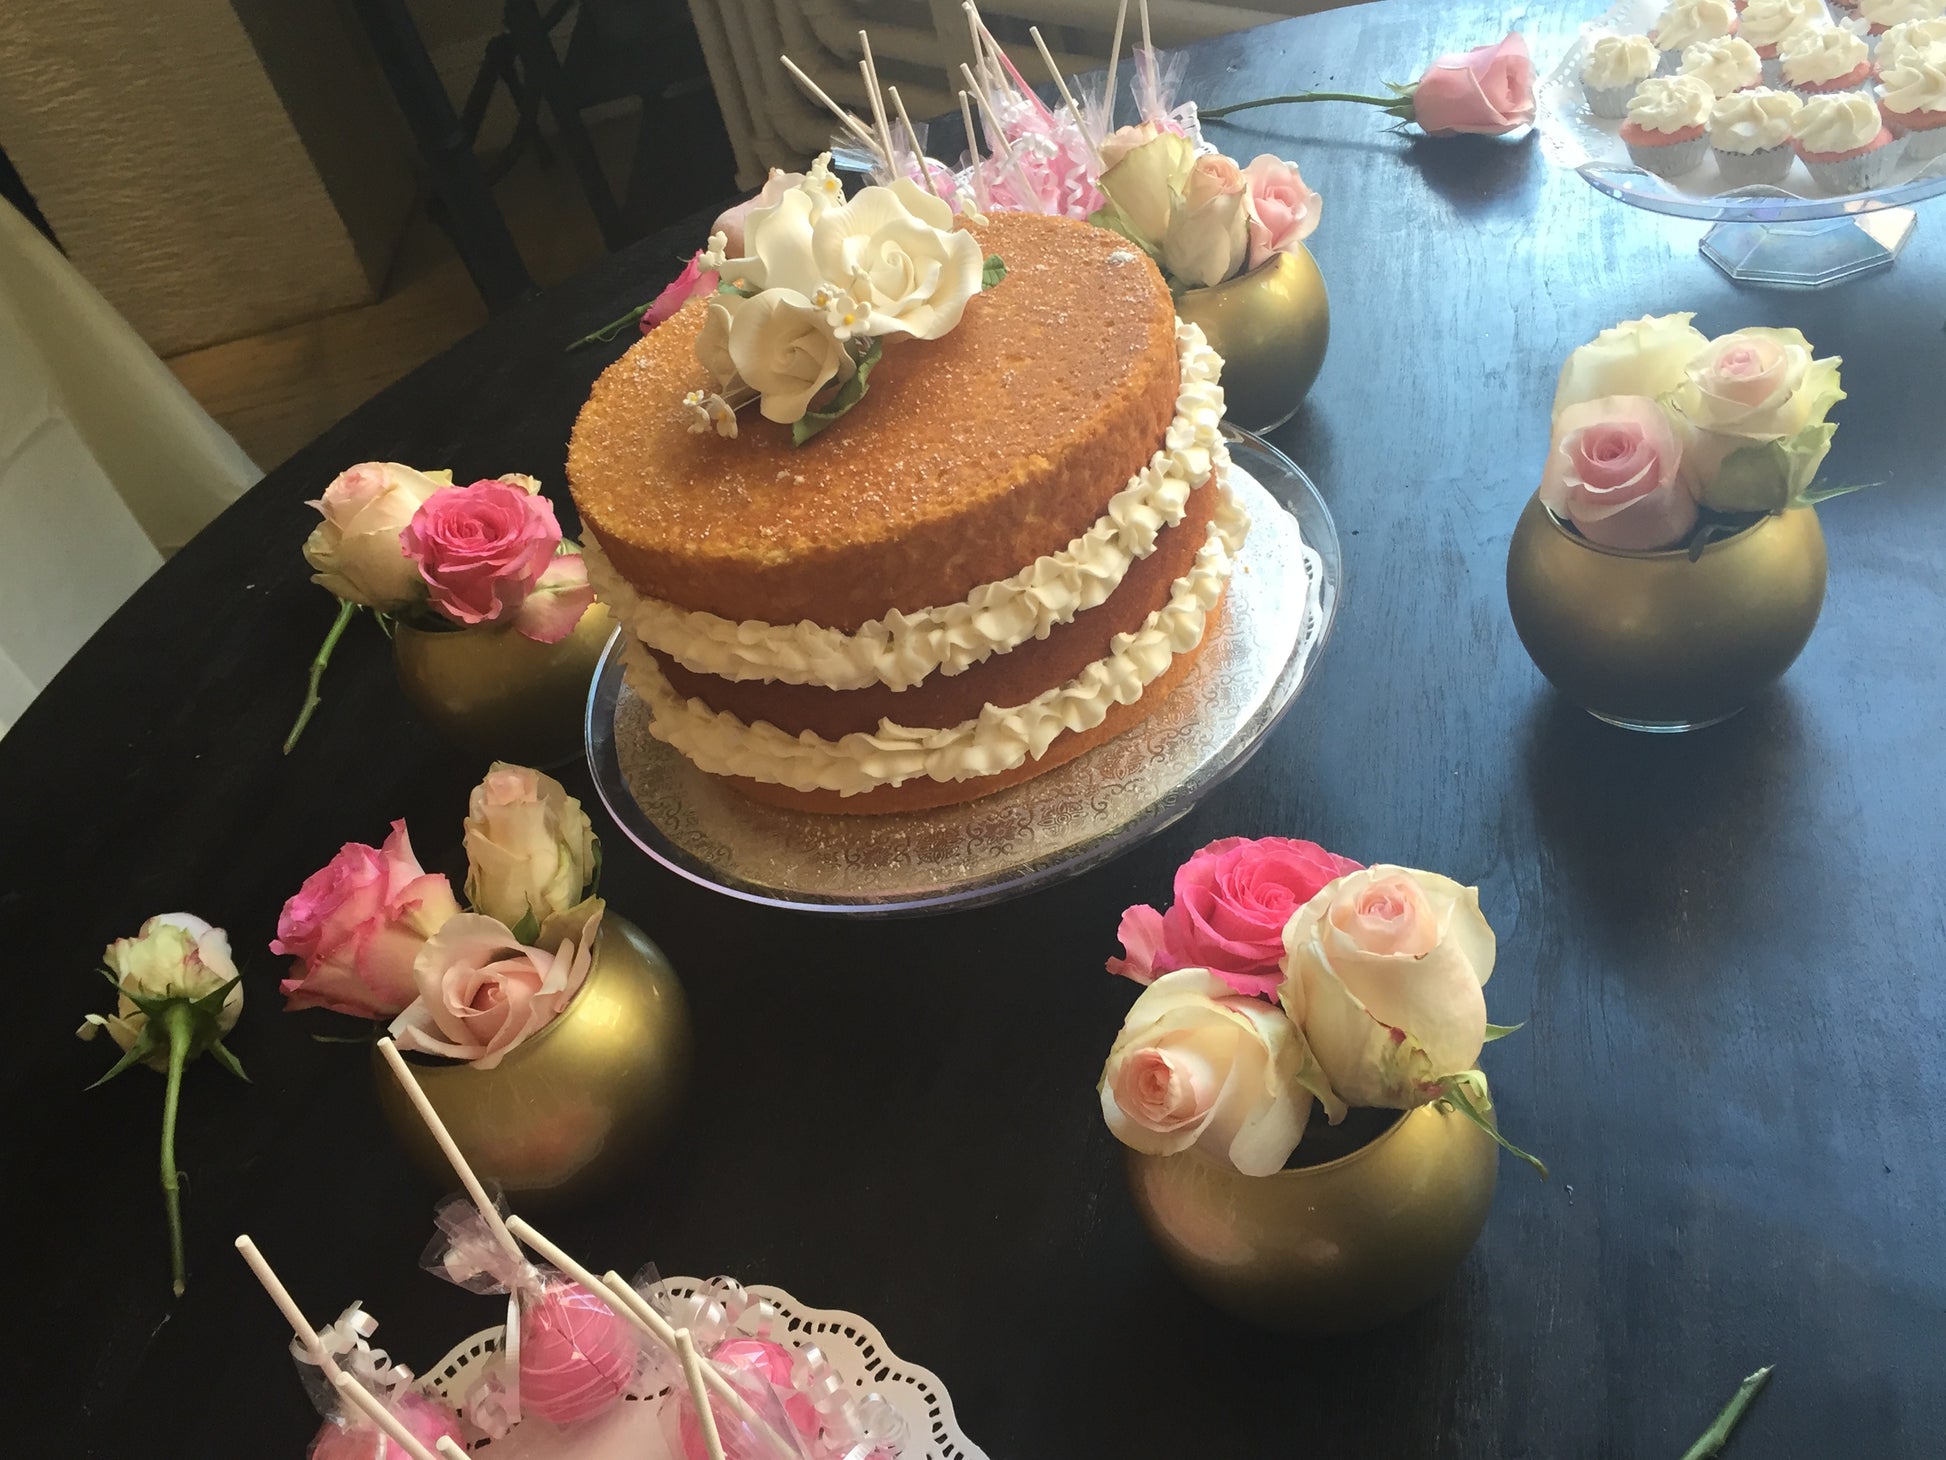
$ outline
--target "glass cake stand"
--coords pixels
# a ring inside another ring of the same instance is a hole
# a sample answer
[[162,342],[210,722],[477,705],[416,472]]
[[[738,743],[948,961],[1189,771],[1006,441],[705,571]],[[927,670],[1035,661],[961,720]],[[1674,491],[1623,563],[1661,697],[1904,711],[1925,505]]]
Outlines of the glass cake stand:
[[[1946,192],[1946,156],[1898,168],[1886,186],[1864,193],[1823,196],[1800,163],[1781,185],[1724,190],[1714,158],[1676,180],[1663,179],[1633,164],[1619,135],[1620,122],[1594,117],[1586,107],[1579,75],[1591,37],[1602,32],[1645,33],[1663,8],[1660,0],[1623,0],[1583,29],[1579,39],[1537,88],[1537,125],[1545,152],[1555,164],[1573,170],[1606,196],[1654,212],[1715,223],[1698,246],[1704,257],[1734,281],[1777,287],[1816,288],[1834,284],[1892,265],[1917,225],[1911,204]],[[1851,12],[1833,8],[1833,19],[1846,19]]]
[[652,859],[693,882],[742,900],[805,911],[863,916],[916,915],[998,901],[1082,872],[1165,829],[1246,762],[1283,715],[1314,669],[1338,608],[1343,572],[1339,540],[1328,509],[1312,483],[1287,457],[1255,436],[1225,427],[1233,458],[1230,484],[1254,521],[1233,575],[1215,638],[1180,687],[1141,725],[1046,774],[967,804],[933,811],[871,816],[823,815],[772,808],[747,798],[651,737],[647,707],[624,682],[616,636],[595,672],[586,721],[586,749],[599,796],[624,833]]

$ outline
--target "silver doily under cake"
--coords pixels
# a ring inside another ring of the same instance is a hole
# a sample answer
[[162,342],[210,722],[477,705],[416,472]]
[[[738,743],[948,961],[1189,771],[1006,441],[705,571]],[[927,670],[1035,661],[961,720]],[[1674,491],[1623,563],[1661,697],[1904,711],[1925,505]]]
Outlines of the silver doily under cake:
[[1340,547],[1329,512],[1313,484],[1288,458],[1253,435],[1226,428],[1232,451],[1231,488],[1253,520],[1238,559],[1214,642],[1159,711],[1134,728],[1053,771],[976,801],[939,810],[874,816],[823,815],[777,809],[751,800],[652,737],[648,708],[623,680],[617,635],[596,671],[587,714],[587,754],[598,793],[623,832],[651,858],[691,881],[743,900],[808,911],[880,916],[921,914],[1001,900],[1079,873],[1165,829],[1246,762],[1288,708],[1314,668],[1336,612],[1343,578]]

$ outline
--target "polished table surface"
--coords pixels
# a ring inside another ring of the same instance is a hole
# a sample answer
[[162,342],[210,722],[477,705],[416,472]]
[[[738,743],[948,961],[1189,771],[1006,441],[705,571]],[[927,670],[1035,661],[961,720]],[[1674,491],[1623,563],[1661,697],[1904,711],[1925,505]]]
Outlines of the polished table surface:
[[[705,893],[646,862],[605,822],[608,898],[667,948],[694,1000],[702,1068],[679,1139],[625,1194],[543,1224],[595,1264],[736,1275],[871,1317],[899,1352],[944,1377],[965,1430],[994,1456],[1676,1457],[1752,1368],[1777,1364],[1732,1457],[1937,1456],[1944,1431],[1946,927],[1945,493],[1946,207],[1923,209],[1916,242],[1890,272],[1817,295],[1739,290],[1696,255],[1701,225],[1634,212],[1547,165],[1535,141],[1414,140],[1359,107],[1250,112],[1210,132],[1230,153],[1293,155],[1326,201],[1314,247],[1334,294],[1332,351],[1307,406],[1276,438],[1317,480],[1344,536],[1347,600],[1317,676],[1257,758],[1164,836],[1079,879],[1000,906],[930,920],[856,923],[756,909]],[[437,1188],[406,1167],[380,1123],[366,1054],[311,1038],[322,1016],[281,1014],[269,941],[281,901],[346,840],[376,841],[403,814],[427,863],[457,869],[463,798],[484,767],[448,751],[403,703],[377,630],[349,634],[297,753],[277,750],[331,609],[298,556],[314,495],[340,467],[369,458],[543,476],[557,500],[573,414],[615,348],[564,354],[564,344],[652,294],[703,232],[697,219],[500,318],[324,435],[226,513],[111,620],[0,745],[0,941],[8,976],[3,1161],[17,1282],[7,1346],[8,1455],[298,1456],[314,1423],[284,1351],[289,1334],[229,1247],[248,1229],[316,1317],[363,1298],[394,1356],[424,1366],[495,1311],[418,1271]],[[1252,1333],[1204,1308],[1173,1278],[1138,1227],[1092,1085],[1133,989],[1101,971],[1123,905],[1167,899],[1171,868],[1201,842],[1234,833],[1308,836],[1355,857],[1431,867],[1476,884],[1501,940],[1492,1009],[1527,1027],[1486,1056],[1505,1127],[1554,1167],[1548,1184],[1506,1159],[1491,1222],[1450,1290],[1414,1316],[1364,1336],[1312,1343]],[[1719,729],[1666,739],[1607,729],[1557,699],[1521,652],[1504,605],[1505,544],[1541,465],[1553,377],[1566,351],[1616,319],[1681,308],[1712,333],[1747,324],[1796,325],[1846,364],[1833,476],[1881,485],[1825,507],[1831,589],[1819,631],[1781,686]],[[256,1083],[194,1067],[183,1097],[190,1289],[170,1302],[154,1161],[161,1082],[139,1072],[85,1094],[109,1056],[71,1033],[107,992],[89,970],[104,942],[176,907],[225,924],[242,956],[250,1001],[231,1043]],[[1312,85],[1368,89],[1503,28],[1497,6],[1383,0],[1197,46],[1187,90],[1208,105]],[[1543,72],[1582,17],[1551,4],[1522,12]],[[585,770],[565,779],[594,808]]]

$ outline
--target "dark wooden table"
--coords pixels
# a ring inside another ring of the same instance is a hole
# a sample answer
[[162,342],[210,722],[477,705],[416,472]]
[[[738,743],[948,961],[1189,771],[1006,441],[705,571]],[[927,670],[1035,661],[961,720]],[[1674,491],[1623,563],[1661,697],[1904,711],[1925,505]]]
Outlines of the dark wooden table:
[[[758,910],[709,895],[651,866],[609,828],[608,895],[670,951],[694,1000],[704,1073],[679,1142],[625,1195],[547,1225],[595,1263],[738,1275],[870,1316],[901,1352],[944,1376],[967,1432],[999,1456],[1676,1457],[1747,1371],[1778,1364],[1733,1457],[1937,1456],[1945,1424],[1942,1097],[1946,1097],[1946,799],[1942,446],[1946,446],[1946,206],[1892,271],[1819,295],[1738,290],[1696,256],[1699,225],[1637,213],[1548,168],[1534,142],[1408,140],[1360,109],[1315,107],[1243,116],[1215,133],[1230,152],[1294,155],[1327,201],[1315,248],[1332,286],[1337,328],[1322,381],[1279,440],[1318,480],[1344,534],[1348,600],[1317,678],[1257,760],[1164,837],[1068,885],[944,920],[857,924]],[[89,644],[0,745],[0,934],[10,999],[1,1145],[17,1282],[7,1366],[11,1456],[297,1456],[313,1422],[283,1349],[289,1334],[228,1247],[251,1230],[316,1316],[362,1297],[395,1355],[425,1365],[494,1311],[417,1270],[436,1189],[406,1168],[378,1120],[366,1058],[280,1011],[268,942],[281,901],[346,839],[376,841],[403,814],[427,860],[456,868],[462,799],[483,768],[447,751],[403,704],[375,629],[350,636],[298,753],[277,752],[330,607],[297,554],[317,491],[343,465],[369,458],[544,476],[557,499],[572,416],[612,351],[563,354],[563,344],[652,294],[702,235],[699,218],[506,315],[364,408],[272,475],[172,562]],[[1546,1185],[1508,1161],[1487,1233],[1446,1295],[1370,1336],[1310,1344],[1245,1331],[1195,1301],[1138,1230],[1092,1084],[1132,991],[1100,970],[1125,903],[1166,898],[1172,866],[1211,837],[1283,833],[1476,881],[1501,941],[1494,1014],[1529,1026],[1488,1058],[1504,1123],[1557,1173]],[[1833,475],[1884,485],[1826,508],[1832,583],[1821,629],[1781,687],[1722,728],[1666,740],[1606,729],[1555,698],[1523,655],[1504,608],[1504,547],[1542,461],[1553,376],[1566,350],[1617,319],[1683,308],[1708,330],[1791,323],[1847,362]],[[108,1057],[71,1033],[105,993],[88,969],[105,941],[175,907],[227,925],[245,960],[250,1002],[232,1043],[257,1083],[194,1068],[184,1098],[191,1287],[170,1302],[153,1161],[161,1082],[141,1072],[84,1095]],[[1502,28],[1498,6],[1384,0],[1198,46],[1188,91],[1210,104],[1309,85],[1367,88]],[[1552,4],[1525,23],[1544,68],[1581,16]]]

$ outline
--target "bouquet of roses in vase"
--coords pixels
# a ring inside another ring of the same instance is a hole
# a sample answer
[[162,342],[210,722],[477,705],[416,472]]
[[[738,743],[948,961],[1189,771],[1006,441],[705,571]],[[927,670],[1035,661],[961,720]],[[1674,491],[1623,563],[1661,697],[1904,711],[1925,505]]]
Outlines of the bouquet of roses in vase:
[[[1119,927],[1125,954],[1107,968],[1144,985],[1111,1049],[1098,1090],[1110,1131],[1131,1150],[1130,1181],[1149,1229],[1184,1277],[1216,1303],[1257,1322],[1318,1330],[1363,1326],[1415,1305],[1445,1282],[1479,1232],[1493,1188],[1495,1142],[1544,1171],[1544,1166],[1500,1136],[1485,1076],[1475,1065],[1484,1044],[1512,1031],[1488,1023],[1483,992],[1497,947],[1474,891],[1438,874],[1394,866],[1365,867],[1303,840],[1230,838],[1207,845],[1176,872],[1174,903],[1165,911],[1131,906]],[[1356,1107],[1369,1109],[1360,1143],[1334,1139],[1322,1166],[1298,1153]]]

